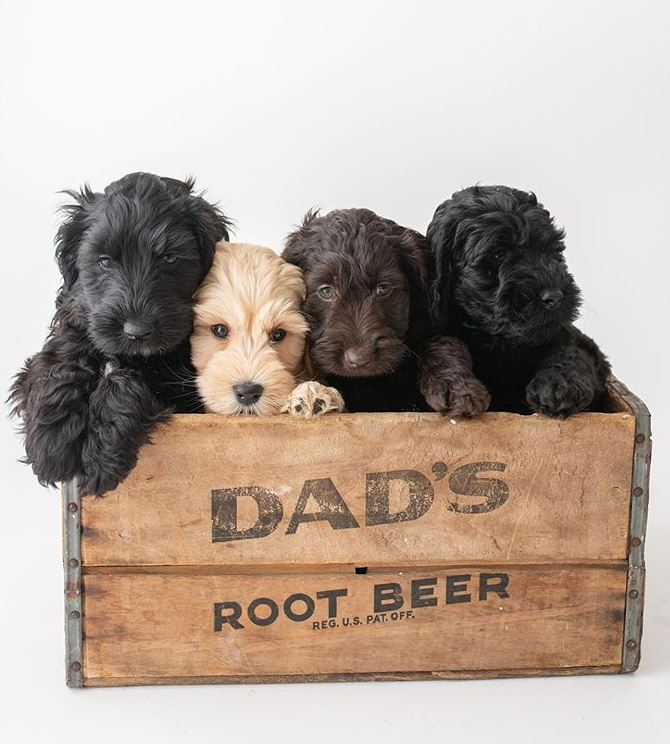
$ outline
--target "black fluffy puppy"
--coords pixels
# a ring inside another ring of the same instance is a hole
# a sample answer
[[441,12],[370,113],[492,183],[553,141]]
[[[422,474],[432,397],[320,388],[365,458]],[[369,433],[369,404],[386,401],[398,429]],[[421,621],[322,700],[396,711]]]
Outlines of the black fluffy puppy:
[[189,387],[190,355],[188,339],[192,329],[192,296],[211,265],[216,241],[228,237],[227,220],[215,207],[193,193],[193,183],[137,172],[109,185],[104,192],[68,192],[76,203],[65,208],[67,215],[56,236],[56,256],[63,280],[50,333],[42,350],[30,359],[16,377],[9,397],[24,423],[26,458],[42,484],[52,484],[79,476],[84,492],[101,494],[116,487],[135,465],[139,448],[148,441],[152,429],[173,410],[190,410],[198,405],[195,390]]
[[467,342],[473,357],[474,370],[492,392],[492,409],[525,413],[540,412],[551,416],[564,417],[576,412],[599,407],[610,367],[597,345],[574,326],[580,304],[580,293],[564,261],[564,233],[555,226],[552,218],[533,194],[503,186],[475,186],[458,192],[438,207],[427,233],[434,259],[431,294],[434,317],[438,325],[451,331]]
[[431,340],[432,332],[427,302],[427,271],[428,245],[425,237],[365,209],[346,209],[319,216],[317,212],[309,212],[300,228],[287,237],[283,258],[303,269],[308,292],[304,308],[310,326],[309,349],[318,376],[340,391],[349,411],[414,411],[441,410],[452,415],[473,415],[486,409],[488,394],[479,381],[472,376],[470,359],[466,347],[456,339]]

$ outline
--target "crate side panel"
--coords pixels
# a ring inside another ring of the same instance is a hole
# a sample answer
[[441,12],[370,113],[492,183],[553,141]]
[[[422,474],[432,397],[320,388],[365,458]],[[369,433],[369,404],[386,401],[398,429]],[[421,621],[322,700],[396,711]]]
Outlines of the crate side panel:
[[178,416],[155,435],[155,443],[144,448],[136,469],[122,486],[102,499],[84,498],[82,510],[82,552],[85,565],[215,565],[331,563],[340,564],[459,561],[560,562],[616,560],[626,556],[634,418],[629,414],[582,414],[563,421],[506,414],[487,414],[475,420],[452,422],[436,414],[361,414],[324,417],[321,421],[295,421],[285,416],[253,421],[211,416]]
[[621,666],[581,667],[566,667],[550,669],[528,669],[471,671],[455,672],[446,670],[435,672],[392,672],[308,675],[203,676],[160,677],[104,677],[90,678],[85,681],[84,687],[107,687],[234,684],[283,684],[349,682],[369,682],[465,680],[501,678],[574,676],[616,674],[621,673]]
[[91,575],[85,577],[86,601],[84,667],[85,679],[280,675],[450,671],[463,672],[621,666],[623,620],[626,573],[623,563],[608,567],[526,567],[498,571],[473,567],[431,573],[249,576]]

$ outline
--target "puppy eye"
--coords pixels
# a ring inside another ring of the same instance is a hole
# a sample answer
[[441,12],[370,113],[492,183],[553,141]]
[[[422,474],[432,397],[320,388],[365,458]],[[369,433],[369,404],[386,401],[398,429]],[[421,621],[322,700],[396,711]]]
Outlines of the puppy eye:
[[321,285],[317,290],[318,296],[325,300],[329,300],[333,298],[334,294],[334,288],[329,285]]
[[219,338],[225,338],[228,336],[229,330],[227,326],[223,324],[216,324],[211,326],[211,330],[214,335]]
[[113,260],[110,256],[106,255],[101,255],[98,259],[99,265],[103,268],[108,268],[112,265],[113,261]]
[[393,289],[393,287],[390,283],[386,282],[382,282],[377,286],[376,290],[377,294],[381,296],[385,296],[391,293]]
[[161,258],[162,261],[167,264],[174,264],[177,260],[178,257],[176,253],[172,253],[168,252],[169,253],[164,253]]
[[493,258],[498,261],[500,261],[504,259],[506,255],[506,251],[504,250],[498,250],[493,254]]
[[284,339],[286,335],[286,331],[281,328],[275,328],[270,332],[269,337],[272,342],[279,342]]

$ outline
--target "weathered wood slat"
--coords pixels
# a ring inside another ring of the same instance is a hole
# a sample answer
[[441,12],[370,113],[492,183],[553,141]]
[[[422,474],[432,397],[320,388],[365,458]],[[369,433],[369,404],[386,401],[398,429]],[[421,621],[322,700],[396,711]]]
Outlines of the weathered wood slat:
[[437,672],[398,672],[355,674],[227,676],[159,677],[147,677],[94,678],[84,679],[83,687],[97,687],[189,685],[234,684],[283,684],[337,682],[369,682],[463,680],[528,677],[532,678],[613,674],[622,672],[620,665],[593,667],[571,667],[544,669],[508,669],[455,672],[445,670]]
[[308,675],[387,674],[494,676],[515,672],[612,668],[621,666],[626,578],[626,565],[619,563],[606,567],[522,567],[494,570],[461,567],[433,572],[261,576],[239,575],[189,576],[126,574],[84,576],[84,657],[85,685],[116,684],[184,678],[229,678]]
[[[297,421],[281,416],[261,420],[210,416],[177,416],[156,434],[154,444],[143,449],[136,471],[114,492],[101,499],[82,499],[82,553],[84,565],[244,565],[301,564],[394,564],[409,562],[566,562],[618,560],[627,556],[631,469],[635,421],[630,412],[605,414],[582,414],[563,421],[496,413],[454,423],[436,414],[365,414],[329,416],[317,421]],[[263,537],[229,539],[242,531],[266,531]]]

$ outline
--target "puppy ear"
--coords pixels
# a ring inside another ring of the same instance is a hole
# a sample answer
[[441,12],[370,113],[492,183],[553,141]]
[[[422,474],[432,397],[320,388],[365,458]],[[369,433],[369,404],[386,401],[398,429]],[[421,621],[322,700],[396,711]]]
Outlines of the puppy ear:
[[80,191],[67,190],[62,192],[73,199],[74,203],[64,206],[61,211],[68,215],[59,227],[56,236],[56,248],[55,253],[60,272],[63,278],[63,284],[60,291],[61,295],[67,293],[72,287],[78,278],[77,259],[80,244],[88,227],[90,213],[93,206],[102,195],[95,193],[85,184]]
[[[192,228],[198,241],[200,252],[202,271],[203,277],[211,267],[214,257],[216,244],[222,240],[229,241],[229,233],[232,223],[223,213],[220,209],[206,201],[203,197],[190,194],[188,208],[192,224]],[[186,181],[190,191],[193,186],[193,181]]]
[[295,265],[304,270],[307,255],[311,249],[310,239],[314,233],[314,222],[319,219],[319,208],[311,208],[305,215],[301,226],[287,236],[284,249],[281,256],[287,262]]
[[425,294],[427,288],[428,274],[429,245],[427,239],[419,233],[410,229],[405,229],[401,237],[402,250],[401,253],[401,261],[406,274],[416,290]]
[[220,240],[230,241],[229,231],[232,227],[232,221],[226,217],[218,207],[205,200],[202,194],[194,194],[195,180],[189,176],[184,181],[166,177],[161,177],[161,181],[170,193],[181,201],[181,198],[186,197],[186,208],[192,229],[198,242],[202,272],[203,278],[212,266],[216,245]]
[[429,248],[427,239],[419,233],[410,229],[404,229],[401,238],[401,245],[400,260],[403,271],[408,281],[411,307],[410,320],[410,326],[407,337],[408,343],[411,346],[424,336],[430,324],[428,305],[426,296],[428,287],[427,265],[429,256]]
[[456,230],[459,220],[451,220],[445,213],[446,202],[438,207],[427,231],[427,236],[430,250],[429,267],[430,282],[428,293],[430,312],[432,320],[437,328],[444,328],[448,321],[448,312],[452,291],[452,269],[453,245],[456,238]]

